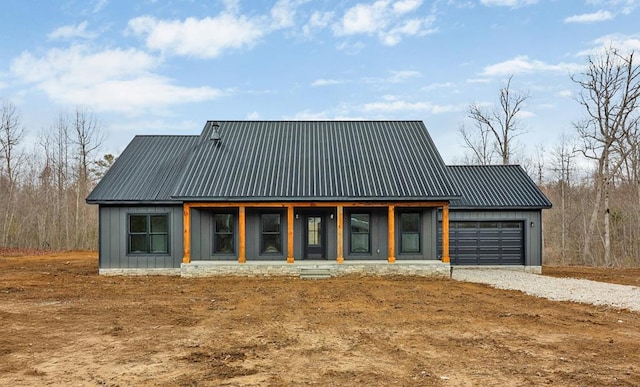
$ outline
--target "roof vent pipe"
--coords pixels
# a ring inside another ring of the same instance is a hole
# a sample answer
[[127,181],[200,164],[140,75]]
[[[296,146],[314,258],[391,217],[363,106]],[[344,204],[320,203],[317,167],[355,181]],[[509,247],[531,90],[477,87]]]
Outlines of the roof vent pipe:
[[221,139],[221,137],[219,129],[220,125],[217,121],[213,121],[215,122],[211,122],[211,135],[210,139],[216,144],[220,143]]

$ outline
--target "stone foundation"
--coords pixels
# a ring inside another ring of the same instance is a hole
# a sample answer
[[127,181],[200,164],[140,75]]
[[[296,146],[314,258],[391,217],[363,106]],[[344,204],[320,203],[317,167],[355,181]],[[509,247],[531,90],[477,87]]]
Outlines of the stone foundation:
[[235,262],[194,261],[188,264],[181,264],[181,275],[185,277],[202,277],[224,275],[247,276],[287,276],[296,277],[300,276],[302,271],[312,269],[325,270],[333,277],[348,275],[372,275],[376,276],[393,275],[403,275],[432,277],[450,277],[450,264],[437,261],[398,261],[392,264],[382,261],[351,261],[340,264],[323,261],[306,261],[289,264],[285,262],[249,262],[242,264]]

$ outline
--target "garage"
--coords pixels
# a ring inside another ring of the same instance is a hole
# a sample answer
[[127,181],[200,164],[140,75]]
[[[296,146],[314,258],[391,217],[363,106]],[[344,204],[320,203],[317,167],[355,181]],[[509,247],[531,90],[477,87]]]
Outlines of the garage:
[[450,250],[451,264],[456,265],[524,265],[524,249],[523,222],[506,221],[455,221],[450,223]]

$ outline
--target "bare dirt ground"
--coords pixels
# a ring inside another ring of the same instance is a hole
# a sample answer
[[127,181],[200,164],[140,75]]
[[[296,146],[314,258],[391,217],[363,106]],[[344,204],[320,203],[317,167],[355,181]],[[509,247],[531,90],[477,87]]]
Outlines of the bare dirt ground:
[[603,282],[640,287],[640,268],[600,268],[576,266],[563,267],[549,266],[545,266],[542,273],[545,275],[556,277],[579,278]]
[[[443,279],[352,277],[316,281],[285,278],[246,278],[224,277],[197,279],[170,277],[98,277],[96,253],[67,253],[54,255],[0,257],[0,385],[104,385],[109,386],[154,385],[202,386],[215,385],[396,385],[449,386],[472,385],[640,385],[640,313],[572,303],[555,302],[479,285]],[[554,275],[565,275],[554,268]]]

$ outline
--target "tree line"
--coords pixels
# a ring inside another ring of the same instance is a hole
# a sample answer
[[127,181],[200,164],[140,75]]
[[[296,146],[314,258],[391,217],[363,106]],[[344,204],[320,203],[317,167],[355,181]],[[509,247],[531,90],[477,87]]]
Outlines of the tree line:
[[104,140],[104,131],[96,115],[84,108],[78,106],[73,113],[60,113],[48,129],[39,134],[37,143],[29,151],[22,146],[25,139],[25,131],[20,113],[14,104],[4,99],[0,103],[0,212],[0,247],[65,250],[80,249],[96,249],[98,238],[97,207],[86,205],[85,198],[115,159],[109,154],[97,160],[97,153]]

